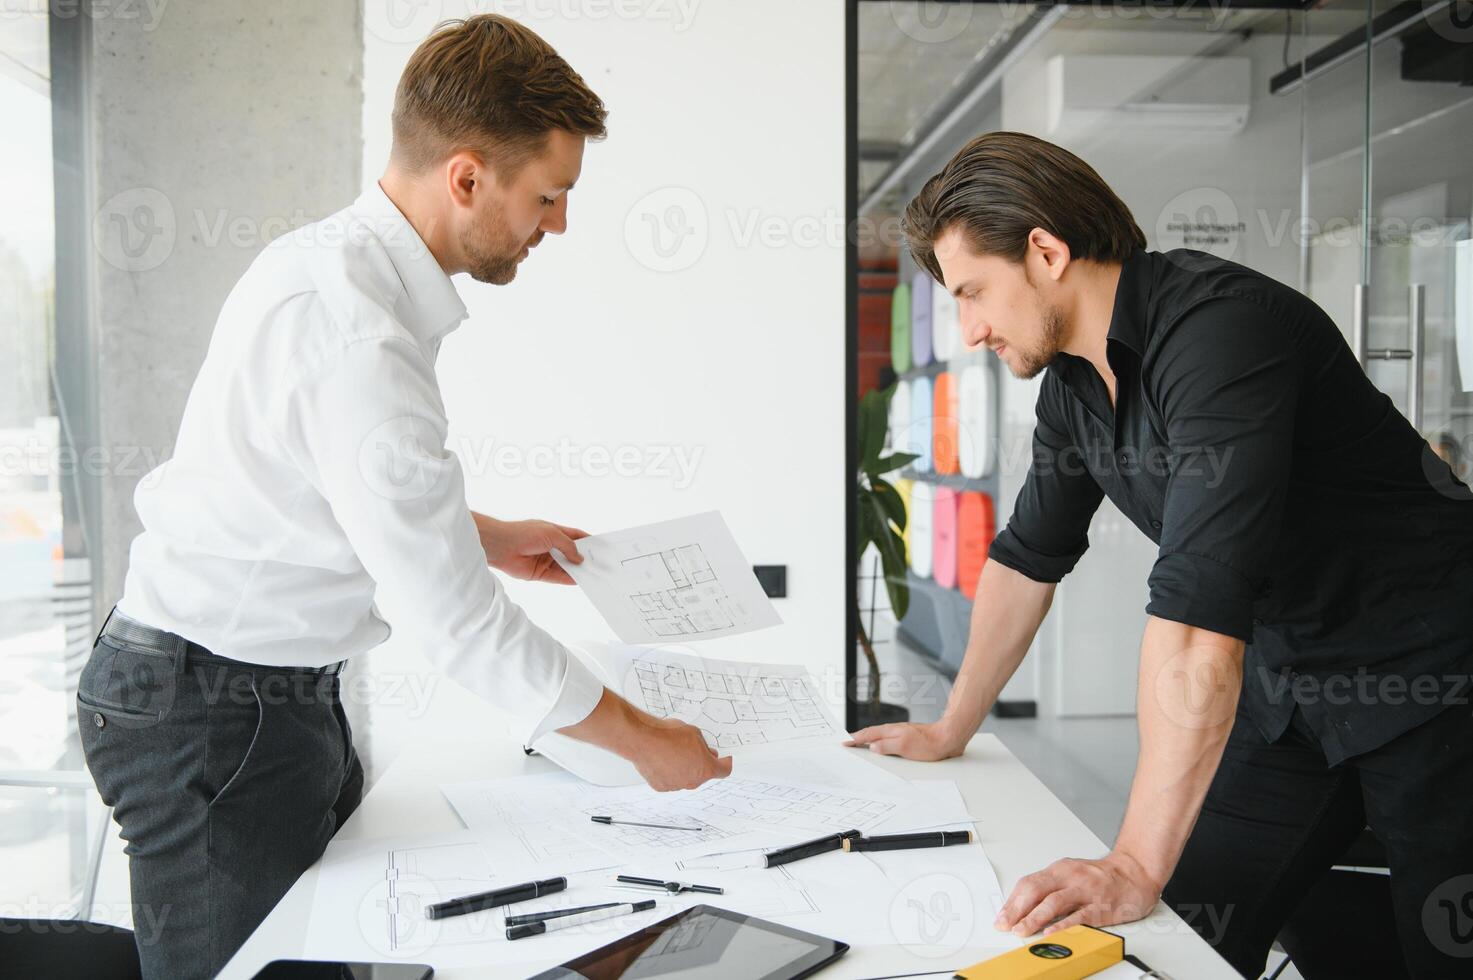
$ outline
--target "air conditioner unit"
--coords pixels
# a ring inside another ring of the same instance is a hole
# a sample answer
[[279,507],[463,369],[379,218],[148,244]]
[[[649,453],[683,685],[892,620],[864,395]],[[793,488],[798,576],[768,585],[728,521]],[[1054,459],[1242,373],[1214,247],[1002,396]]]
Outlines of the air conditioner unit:
[[1242,57],[1057,55],[1047,62],[1049,133],[1081,134],[1101,129],[1231,135],[1242,130],[1248,121],[1251,96],[1251,60]]

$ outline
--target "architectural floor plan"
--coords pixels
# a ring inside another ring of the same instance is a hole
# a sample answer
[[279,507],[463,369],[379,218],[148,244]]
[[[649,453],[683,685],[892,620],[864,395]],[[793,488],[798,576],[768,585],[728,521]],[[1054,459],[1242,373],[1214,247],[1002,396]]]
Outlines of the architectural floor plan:
[[718,512],[707,513],[583,538],[577,542],[583,561],[577,565],[558,560],[624,643],[647,643],[679,639],[685,642],[728,636],[779,624],[781,620]]
[[656,716],[677,718],[701,728],[709,744],[719,749],[842,734],[824,712],[811,677],[805,672],[780,665],[760,665],[713,661],[682,665],[653,653],[633,660],[630,665],[645,708]]

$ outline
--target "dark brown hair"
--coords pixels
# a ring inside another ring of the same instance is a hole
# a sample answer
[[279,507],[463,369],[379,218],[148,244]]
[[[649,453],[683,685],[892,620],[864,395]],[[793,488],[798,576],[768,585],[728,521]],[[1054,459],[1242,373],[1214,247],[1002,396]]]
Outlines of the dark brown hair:
[[1028,236],[1033,228],[1043,228],[1068,244],[1072,258],[1119,262],[1147,244],[1143,233],[1126,206],[1091,166],[1069,151],[1041,139],[1017,132],[991,132],[972,139],[939,172],[928,180],[906,209],[903,227],[909,249],[916,263],[940,283],[942,275],[933,250],[936,239],[956,226],[971,248],[980,254],[1001,256],[1018,263],[1026,253]]
[[419,172],[466,148],[485,155],[497,168],[513,172],[543,147],[550,130],[559,129],[594,140],[604,137],[607,111],[602,101],[544,39],[518,22],[496,14],[483,14],[440,24],[412,55],[398,83],[392,117],[394,161],[411,172]]

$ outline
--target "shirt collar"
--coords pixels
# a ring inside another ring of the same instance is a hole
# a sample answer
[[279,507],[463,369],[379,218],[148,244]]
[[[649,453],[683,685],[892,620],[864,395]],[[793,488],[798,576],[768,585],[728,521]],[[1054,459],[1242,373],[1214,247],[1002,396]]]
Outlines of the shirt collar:
[[1145,346],[1145,332],[1151,289],[1151,265],[1147,252],[1137,249],[1123,261],[1115,295],[1110,325],[1107,334],[1107,341],[1116,341],[1128,348],[1139,358],[1143,357]]
[[453,284],[413,226],[375,180],[350,207],[354,217],[366,224],[382,244],[405,289],[409,326],[426,341],[435,342],[455,329],[467,316],[467,310]]

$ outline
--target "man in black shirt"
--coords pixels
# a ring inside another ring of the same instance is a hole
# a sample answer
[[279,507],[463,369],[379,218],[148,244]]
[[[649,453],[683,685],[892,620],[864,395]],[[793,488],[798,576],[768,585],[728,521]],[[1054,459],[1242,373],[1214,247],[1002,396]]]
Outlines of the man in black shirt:
[[1191,250],[1151,254],[1129,210],[1089,166],[1060,147],[1021,134],[991,133],[973,140],[909,203],[905,227],[913,257],[959,299],[965,342],[990,348],[1021,378],[1046,371],[1039,394],[1032,466],[1007,526],[992,544],[977,592],[970,642],[945,714],[935,725],[884,725],[858,732],[851,744],[924,760],[959,755],[1029,647],[1059,581],[1085,552],[1090,518],[1105,495],[1161,548],[1151,576],[1137,692],[1141,753],[1124,823],[1111,854],[1101,860],[1063,860],[1019,882],[995,924],[1024,936],[1081,922],[1103,925],[1142,917],[1164,895],[1246,977],[1260,975],[1270,945],[1302,899],[1368,825],[1387,850],[1400,954],[1415,977],[1466,976],[1473,970],[1473,728],[1468,677],[1473,674],[1473,496],[1362,371],[1334,323],[1308,298],[1250,269]]

